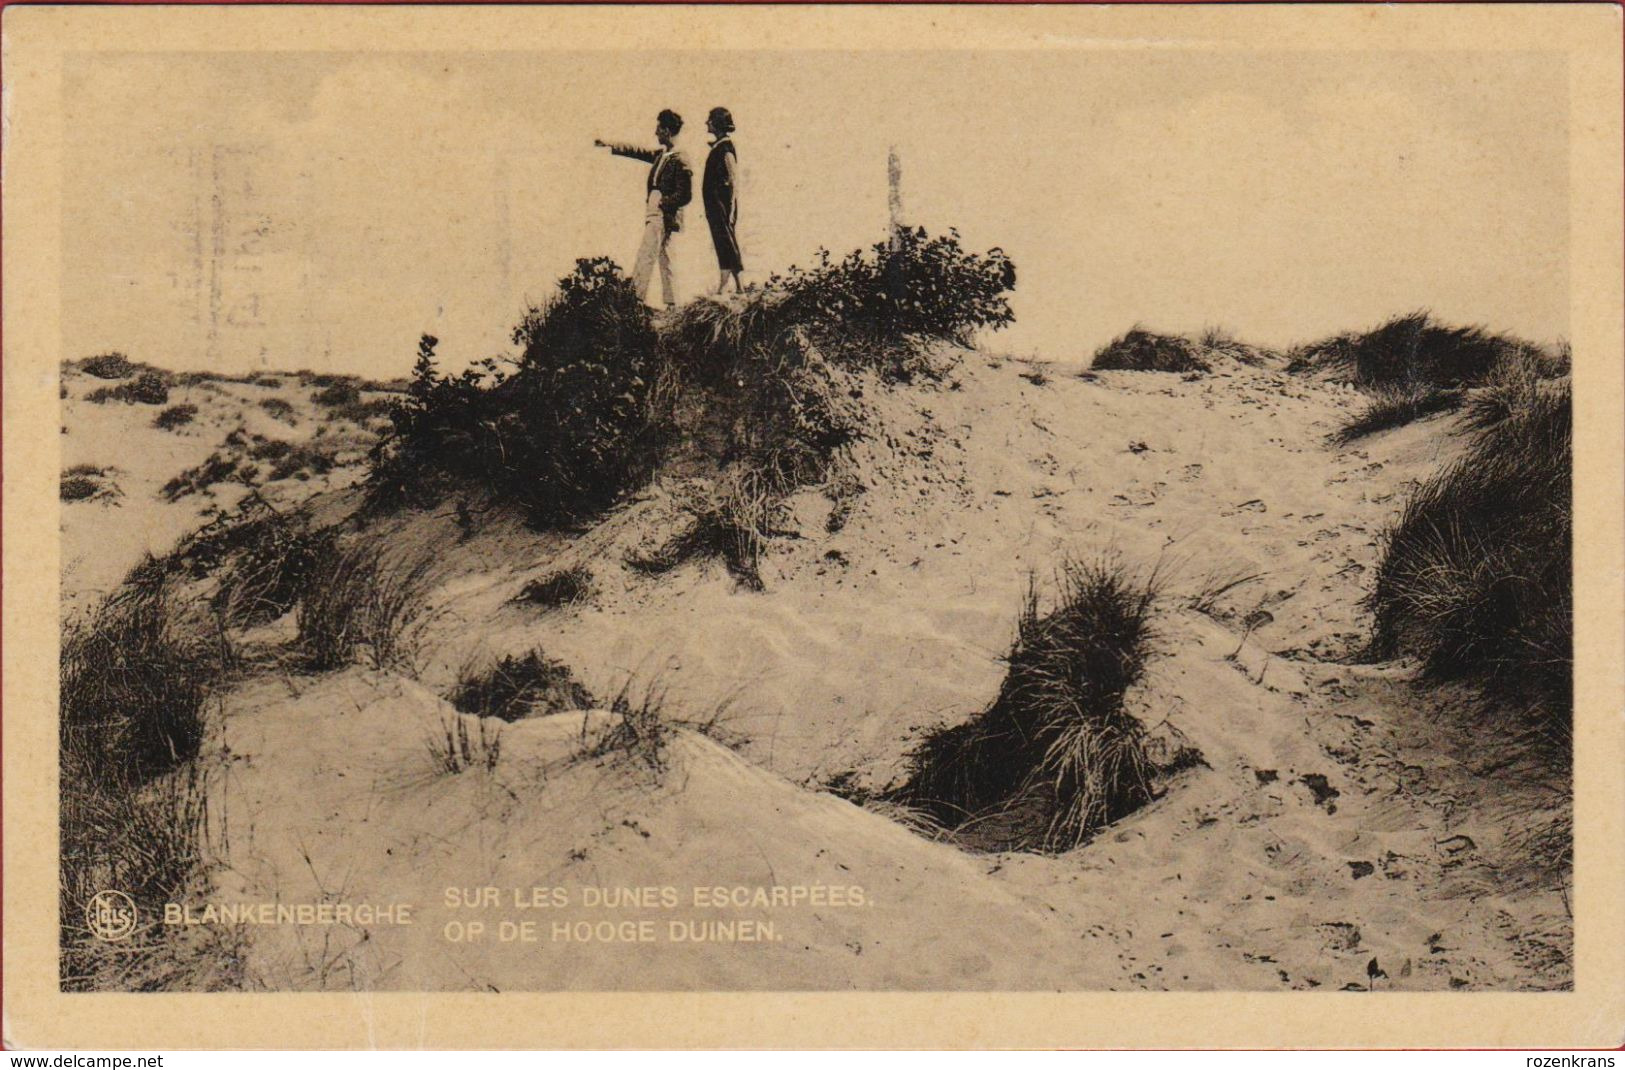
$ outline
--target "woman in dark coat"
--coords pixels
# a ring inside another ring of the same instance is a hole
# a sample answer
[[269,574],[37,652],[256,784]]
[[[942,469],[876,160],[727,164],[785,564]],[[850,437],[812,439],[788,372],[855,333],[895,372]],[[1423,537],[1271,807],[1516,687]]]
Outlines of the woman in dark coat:
[[713,139],[702,180],[702,198],[718,261],[720,272],[717,294],[722,294],[731,275],[737,292],[743,291],[739,275],[743,269],[742,256],[736,232],[738,212],[738,178],[737,153],[730,136],[735,127],[730,113],[726,108],[716,107],[708,114],[707,127]]

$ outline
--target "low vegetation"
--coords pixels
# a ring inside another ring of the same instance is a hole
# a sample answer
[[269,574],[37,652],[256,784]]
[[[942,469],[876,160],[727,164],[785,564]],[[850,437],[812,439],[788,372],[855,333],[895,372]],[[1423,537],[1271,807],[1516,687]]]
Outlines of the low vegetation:
[[[1005,294],[1014,284],[1014,268],[999,249],[980,256],[963,251],[955,234],[931,238],[922,231],[902,231],[891,241],[835,261],[824,253],[812,268],[775,276],[736,305],[698,300],[660,327],[617,267],[607,260],[581,260],[548,304],[530,311],[513,334],[523,353],[511,370],[487,361],[451,378],[435,369],[436,338],[424,337],[406,400],[392,408],[392,428],[373,455],[371,483],[375,505],[430,504],[469,480],[524,508],[540,526],[569,523],[603,509],[648,480],[681,432],[711,431],[722,439],[714,453],[732,484],[763,488],[770,497],[824,477],[833,454],[860,431],[850,411],[858,390],[846,377],[869,370],[894,380],[932,372],[931,342],[966,342],[974,330],[1011,322]],[[749,547],[734,557],[748,563]]]
[[1367,389],[1390,387],[1398,388],[1474,386],[1485,381],[1499,364],[1510,359],[1529,360],[1553,376],[1566,372],[1566,362],[1561,354],[1549,353],[1526,341],[1474,327],[1455,327],[1438,323],[1424,310],[1395,317],[1371,331],[1342,334],[1291,350],[1288,354],[1288,372],[1314,372]]
[[1479,429],[1467,454],[1417,489],[1385,536],[1376,580],[1367,602],[1375,620],[1369,654],[1380,659],[1405,654],[1419,658],[1429,678],[1470,681],[1498,703],[1521,710],[1526,726],[1561,749],[1566,748],[1572,717],[1572,424],[1570,391],[1567,380],[1530,390],[1515,403],[1478,411]]
[[217,484],[229,481],[241,482],[240,459],[221,452],[215,452],[197,465],[183,471],[165,483],[159,492],[166,502],[174,502],[184,497],[196,494],[204,494]]
[[704,494],[684,505],[688,521],[672,536],[649,553],[634,555],[626,560],[633,569],[648,575],[662,575],[693,559],[720,559],[740,586],[756,592],[766,589],[759,569],[764,541],[774,533],[779,500],[771,477],[744,465],[726,469]]
[[515,600],[550,609],[581,603],[591,599],[594,587],[592,573],[585,565],[578,565],[571,568],[555,571],[526,583]]
[[1062,567],[1056,607],[1041,614],[1036,587],[1031,588],[1019,619],[1017,640],[1006,659],[1010,669],[993,704],[968,722],[932,732],[912,754],[912,775],[890,800],[929,815],[967,845],[997,850],[1066,851],[1086,841],[1099,829],[1151,801],[1157,772],[1142,725],[1123,708],[1124,693],[1139,679],[1151,648],[1155,581],[1134,579],[1119,566],[1103,562]]
[[1198,343],[1182,336],[1153,333],[1136,326],[1095,353],[1090,368],[1097,370],[1155,371],[1160,372],[1207,372],[1212,368]]
[[233,545],[228,562],[222,570],[212,599],[214,607],[228,625],[235,627],[260,625],[274,620],[291,611],[301,598],[315,587],[322,570],[336,551],[337,533],[331,528],[311,528],[308,518],[298,512],[284,513],[268,508],[236,525],[231,534]]
[[157,428],[163,430],[173,430],[191,423],[195,420],[199,410],[195,405],[187,403],[173,406],[164,409],[154,418],[153,425]]
[[79,362],[78,368],[86,374],[97,378],[115,380],[127,378],[134,374],[138,366],[122,353],[111,352],[87,358]]
[[[486,719],[451,715],[441,719],[438,730],[428,741],[428,750],[435,769],[442,773],[454,775],[472,768],[493,771],[500,761],[502,745],[502,726],[490,726]],[[471,719],[475,726],[470,729]]]
[[114,400],[130,404],[165,405],[169,399],[169,382],[167,374],[157,371],[142,371],[132,380],[110,387],[100,387],[87,393],[84,400],[101,405]]
[[508,656],[483,669],[464,668],[449,698],[453,706],[462,713],[510,721],[567,710],[586,710],[598,706],[593,696],[574,676],[568,666],[547,657],[539,651],[532,651],[521,657]]
[[71,467],[63,472],[60,482],[60,500],[64,502],[74,502],[90,500],[116,491],[106,480],[107,472],[97,465],[81,464]]
[[[204,790],[194,762],[205,731],[205,703],[232,661],[229,649],[185,609],[161,571],[148,570],[142,582],[126,584],[93,611],[65,626],[60,657],[59,753],[61,784],[61,982],[67,990],[118,988],[129,990],[174,987],[180,977],[188,987],[216,987],[230,967],[216,954],[201,955],[180,945],[179,938],[159,923],[164,904],[198,892],[203,866]],[[133,898],[142,924],[115,948],[89,933],[84,914],[92,896],[113,887]]]
[[261,408],[274,418],[292,425],[297,422],[294,416],[294,406],[283,398],[262,398],[258,403]]
[[415,672],[416,637],[427,620],[424,601],[433,562],[428,558],[406,562],[391,559],[377,542],[323,545],[315,562],[308,571],[309,582],[296,607],[297,644],[303,665],[311,671],[327,671],[358,663],[410,673]]
[[658,776],[667,770],[666,750],[674,725],[663,712],[665,692],[653,685],[646,688],[641,699],[633,700],[631,692],[632,685],[629,680],[609,705],[612,718],[607,727],[583,741],[577,757],[581,759],[622,758],[628,759]]
[[1363,408],[1328,438],[1334,445],[1345,445],[1376,432],[1406,425],[1427,416],[1459,409],[1466,402],[1462,391],[1443,389],[1427,383],[1416,386],[1387,386],[1375,388]]

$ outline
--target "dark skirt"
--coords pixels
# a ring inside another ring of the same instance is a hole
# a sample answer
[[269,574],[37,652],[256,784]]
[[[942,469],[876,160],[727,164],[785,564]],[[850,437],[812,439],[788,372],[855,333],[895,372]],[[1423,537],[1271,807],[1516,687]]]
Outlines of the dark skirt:
[[734,272],[743,271],[742,255],[738,241],[734,220],[722,211],[708,211],[707,216],[720,270]]

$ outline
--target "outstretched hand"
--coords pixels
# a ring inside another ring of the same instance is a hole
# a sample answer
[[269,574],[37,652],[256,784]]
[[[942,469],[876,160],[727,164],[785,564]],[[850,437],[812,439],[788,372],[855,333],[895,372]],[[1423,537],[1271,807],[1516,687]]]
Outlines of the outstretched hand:
[[603,140],[595,138],[593,143],[595,147],[607,147],[607,144]]

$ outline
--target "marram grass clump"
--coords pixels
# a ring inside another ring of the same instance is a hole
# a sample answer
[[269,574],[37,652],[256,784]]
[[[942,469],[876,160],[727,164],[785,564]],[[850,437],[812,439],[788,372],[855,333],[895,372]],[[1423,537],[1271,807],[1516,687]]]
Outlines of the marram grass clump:
[[1116,564],[1100,562],[1062,566],[1055,608],[1041,613],[1036,587],[1031,588],[1019,619],[1017,640],[1007,656],[1009,671],[993,704],[966,723],[932,732],[912,754],[912,775],[891,800],[931,815],[965,844],[998,850],[1066,851],[1153,799],[1156,770],[1142,724],[1124,708],[1124,694],[1140,677],[1151,648],[1155,579],[1138,580]]

